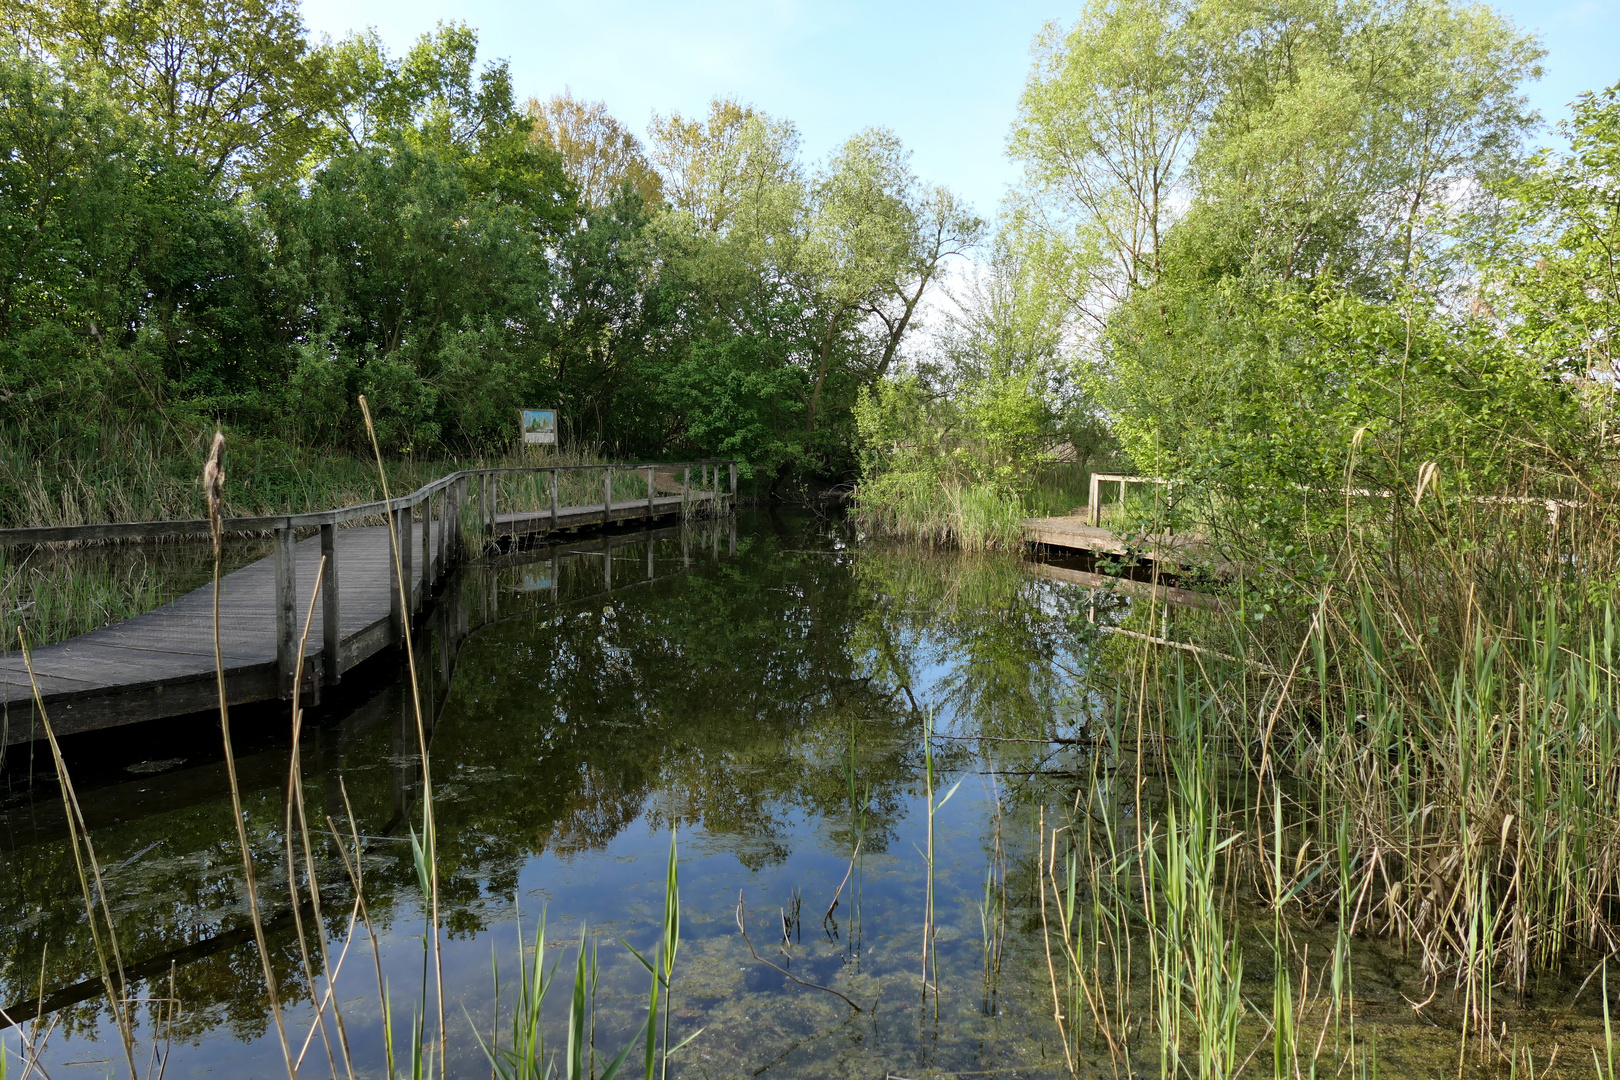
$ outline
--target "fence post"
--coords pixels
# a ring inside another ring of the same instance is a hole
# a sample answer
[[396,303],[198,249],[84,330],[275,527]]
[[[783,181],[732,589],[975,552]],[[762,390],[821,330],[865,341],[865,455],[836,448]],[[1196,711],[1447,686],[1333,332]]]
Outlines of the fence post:
[[733,509],[735,510],[737,503],[738,471],[737,465],[734,461],[729,464],[730,487],[731,503]]
[[653,518],[655,510],[655,468],[650,466],[646,469],[647,475],[647,516],[650,521]]
[[462,526],[462,517],[468,491],[467,477],[463,476],[458,478],[455,489],[454,526],[454,531],[451,543],[451,557],[453,561],[459,562],[464,555],[464,540]]
[[432,516],[433,498],[430,492],[421,502],[421,564],[419,571],[421,586],[419,603],[426,608],[432,582],[432,543]]
[[282,698],[291,697],[296,663],[296,549],[296,533],[289,525],[275,529],[275,558],[276,654],[279,693]]
[[439,493],[439,530],[435,546],[437,558],[437,576],[443,578],[446,569],[450,533],[448,527],[451,517],[452,485],[446,485]]
[[335,548],[336,525],[331,523],[321,525],[320,537],[321,552],[324,560],[321,583],[322,604],[323,660],[323,679],[326,685],[337,685],[341,679],[341,631],[339,593]]
[[[408,620],[414,610],[414,579],[412,565],[412,550],[414,538],[412,519],[412,509],[407,505],[397,511],[399,521],[398,530],[400,538],[399,547],[400,565],[398,575],[398,583],[401,588],[401,614],[403,620]],[[402,620],[399,633],[399,641],[404,643],[404,625]]]
[[1100,526],[1101,510],[1099,503],[1100,497],[1100,478],[1094,471],[1089,478],[1088,511],[1088,523],[1092,526]]
[[604,504],[602,522],[605,527],[611,522],[612,494],[612,482],[613,468],[609,466],[604,469]]
[[387,511],[391,536],[387,567],[390,602],[390,626],[393,639],[396,643],[403,640],[403,630],[404,610],[399,583],[404,574],[395,565],[395,550],[402,553],[408,550],[408,544],[405,538],[400,536],[400,511],[392,508]]
[[720,468],[717,462],[713,468],[713,499],[716,515],[721,511],[721,504]]
[[559,507],[558,470],[554,468],[549,472],[550,529],[551,532],[556,532],[559,522]]
[[489,473],[488,478],[488,519],[490,527],[490,539],[493,543],[498,535],[498,497],[499,473]]
[[681,492],[682,502],[682,516],[685,517],[689,498],[690,478],[690,471],[691,465],[688,463],[682,465],[682,488]]

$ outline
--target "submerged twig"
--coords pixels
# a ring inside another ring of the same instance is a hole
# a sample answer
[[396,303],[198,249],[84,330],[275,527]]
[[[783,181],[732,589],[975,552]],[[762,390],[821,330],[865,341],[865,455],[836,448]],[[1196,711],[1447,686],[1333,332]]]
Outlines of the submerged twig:
[[759,955],[749,939],[746,929],[746,911],[741,889],[736,912],[736,920],[741,936],[753,959],[770,967],[794,982],[807,987],[824,991],[838,997],[858,1012],[863,1011],[859,1005],[842,993],[834,989],[802,979]]

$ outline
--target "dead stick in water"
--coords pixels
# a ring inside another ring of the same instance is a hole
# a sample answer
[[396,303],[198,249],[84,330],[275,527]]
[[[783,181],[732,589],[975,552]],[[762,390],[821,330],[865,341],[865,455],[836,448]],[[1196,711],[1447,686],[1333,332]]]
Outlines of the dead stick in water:
[[736,911],[736,920],[741,935],[752,957],[757,961],[777,971],[796,983],[807,987],[824,991],[838,997],[858,1012],[863,1011],[859,1005],[837,990],[801,979],[790,972],[761,957],[754,948],[747,934],[745,925],[746,913],[742,891],[739,890],[739,901]]

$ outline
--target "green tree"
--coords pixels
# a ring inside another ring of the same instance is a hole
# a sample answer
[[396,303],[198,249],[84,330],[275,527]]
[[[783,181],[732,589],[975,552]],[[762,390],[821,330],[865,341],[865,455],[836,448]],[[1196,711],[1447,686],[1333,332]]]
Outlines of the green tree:
[[1620,356],[1615,329],[1620,326],[1620,86],[1584,95],[1575,102],[1572,117],[1561,128],[1571,147],[1567,153],[1540,151],[1523,174],[1503,178],[1494,189],[1510,203],[1501,219],[1483,221],[1474,234],[1486,277],[1474,307],[1482,314],[1494,314],[1493,303],[1504,308],[1499,314],[1504,330],[1570,377],[1595,385],[1612,386]]
[[39,62],[0,59],[0,263],[9,269],[0,282],[0,415],[19,425],[129,417],[129,407],[161,424],[199,406],[254,420],[273,414],[264,396],[276,386],[278,332],[262,256],[241,210],[190,158],[175,155],[96,92],[75,88]]
[[94,74],[129,111],[142,118],[173,152],[195,158],[208,178],[238,177],[247,184],[292,175],[307,150],[318,112],[329,106],[331,91],[319,54],[309,48],[296,0],[13,0],[2,19],[42,56],[56,59],[68,72]]
[[646,157],[640,140],[607,111],[605,103],[579,101],[566,91],[543,101],[532,97],[524,108],[534,123],[534,138],[545,142],[558,152],[571,179],[579,189],[581,201],[590,208],[601,209],[611,204],[622,188],[628,187],[648,208],[662,205],[662,182]]
[[[1365,341],[1332,339],[1330,332],[1359,333],[1378,305],[1395,297],[1412,342],[1445,340],[1444,352],[1473,347],[1462,368],[1530,396],[1517,404],[1532,412],[1541,407],[1537,380],[1489,370],[1510,358],[1436,312],[1453,268],[1454,229],[1486,189],[1478,182],[1509,170],[1532,118],[1518,89],[1541,53],[1490,10],[1426,0],[1294,0],[1262,8],[1240,3],[1139,1],[1090,7],[1066,37],[1049,30],[1012,141],[1028,172],[1016,224],[1052,284],[1073,302],[1093,390],[1130,457],[1145,471],[1216,474],[1255,454],[1277,483],[1284,460],[1296,460],[1303,480],[1329,447],[1340,448],[1364,424],[1403,440],[1367,379],[1387,380],[1385,326]],[[1325,356],[1341,365],[1321,392],[1373,410],[1357,417],[1296,390],[1323,377]],[[1303,416],[1320,437],[1312,448],[1289,436]],[[1461,401],[1429,415],[1471,416]],[[1474,393],[1478,385],[1459,377],[1454,394]]]

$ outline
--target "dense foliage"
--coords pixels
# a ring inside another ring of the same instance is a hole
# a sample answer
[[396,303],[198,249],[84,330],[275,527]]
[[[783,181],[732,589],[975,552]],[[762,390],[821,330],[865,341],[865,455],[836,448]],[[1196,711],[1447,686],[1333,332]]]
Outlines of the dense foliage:
[[[1615,89],[1582,98],[1564,130],[1572,151],[1525,153],[1536,124],[1520,88],[1538,74],[1539,46],[1491,9],[1440,0],[1290,0],[1261,6],[1230,0],[1087,2],[1075,24],[1042,32],[1009,146],[1025,177],[1011,197],[1002,232],[1020,286],[989,318],[998,331],[943,377],[895,382],[868,395],[867,504],[894,512],[896,491],[994,481],[1007,500],[1027,499],[1029,464],[1075,429],[1076,414],[1103,423],[1129,468],[1183,481],[1206,513],[1242,506],[1241,524],[1264,546],[1290,546],[1317,511],[1344,516],[1316,493],[1346,488],[1415,494],[1421,478],[1453,493],[1581,496],[1606,493],[1617,298],[1614,253],[1620,237],[1620,104]],[[1042,344],[990,373],[984,363],[1033,325]],[[994,416],[995,438],[985,440],[961,420]],[[1023,476],[996,465],[1016,438]]]
[[21,47],[0,58],[0,428],[27,446],[74,444],[93,457],[110,430],[147,429],[179,446],[213,423],[314,448],[359,446],[358,394],[371,399],[385,450],[413,457],[502,452],[514,441],[519,406],[557,406],[567,439],[623,456],[722,455],[743,459],[773,481],[804,474],[840,475],[853,465],[851,409],[860,390],[894,367],[944,259],[973,241],[982,225],[945,191],[920,184],[892,133],[863,131],[814,168],[802,160],[795,127],[732,101],[717,101],[705,118],[658,117],[649,149],[599,106],[566,97],[520,103],[504,63],[479,63],[474,33],[446,24],[397,58],[372,33],[333,43],[308,41],[293,0],[184,0],[110,5],[74,0],[8,0],[0,17]]

